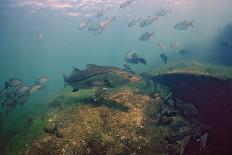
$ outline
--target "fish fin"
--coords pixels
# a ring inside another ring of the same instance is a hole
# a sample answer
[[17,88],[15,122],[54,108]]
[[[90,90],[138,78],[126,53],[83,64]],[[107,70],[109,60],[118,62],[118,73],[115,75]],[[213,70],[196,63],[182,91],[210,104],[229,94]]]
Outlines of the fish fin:
[[74,86],[72,92],[76,92],[80,89],[78,88],[76,88]]
[[67,77],[63,74],[64,83],[64,87],[68,86],[67,85],[67,81],[66,83],[67,80]]
[[155,34],[154,29],[151,34],[152,37],[155,37]]
[[8,82],[5,82],[5,88],[6,90],[9,86]]
[[192,20],[188,22],[188,25],[191,27],[195,27],[193,18]]
[[93,64],[86,64],[86,67],[88,68],[99,67],[97,65]]
[[74,71],[79,71],[81,70],[77,68],[73,66],[72,66]]

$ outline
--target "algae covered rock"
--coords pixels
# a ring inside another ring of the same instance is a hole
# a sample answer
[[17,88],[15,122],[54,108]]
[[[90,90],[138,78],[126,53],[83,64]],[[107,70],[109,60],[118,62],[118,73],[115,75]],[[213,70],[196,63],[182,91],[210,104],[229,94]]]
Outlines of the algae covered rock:
[[[114,89],[108,94],[104,98],[101,102],[91,102],[88,100],[78,100],[73,97],[73,103],[78,102],[78,103],[63,109],[50,113],[48,117],[49,124],[58,124],[59,130],[62,134],[64,138],[58,138],[54,135],[45,133],[35,141],[34,145],[27,151],[27,155],[38,154],[45,154],[49,152],[49,154],[167,154],[170,150],[171,147],[167,147],[163,142],[167,135],[171,134],[172,130],[171,128],[163,126],[157,126],[156,121],[159,112],[159,108],[162,101],[158,94],[152,96],[152,97],[129,87],[119,87],[121,88]],[[176,151],[177,153],[180,147],[175,144],[172,147],[176,146]]]

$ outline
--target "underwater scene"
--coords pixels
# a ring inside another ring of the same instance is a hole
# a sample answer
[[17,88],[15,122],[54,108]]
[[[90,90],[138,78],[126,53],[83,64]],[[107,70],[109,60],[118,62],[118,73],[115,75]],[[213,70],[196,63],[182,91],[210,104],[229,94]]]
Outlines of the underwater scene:
[[231,0],[68,0],[0,0],[0,148],[0,155],[232,155],[232,21]]

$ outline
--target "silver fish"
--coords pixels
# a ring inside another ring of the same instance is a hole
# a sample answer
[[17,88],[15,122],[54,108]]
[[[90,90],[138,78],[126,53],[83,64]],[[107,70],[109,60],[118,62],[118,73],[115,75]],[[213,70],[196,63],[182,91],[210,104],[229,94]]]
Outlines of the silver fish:
[[30,92],[30,90],[31,88],[27,86],[24,86],[17,88],[15,93],[16,93],[17,96],[20,96],[25,94],[29,94]]
[[98,24],[94,24],[96,25],[91,25],[88,29],[88,31],[97,31],[99,28]]
[[30,92],[30,93],[34,93],[40,91],[42,87],[42,85],[33,85],[32,87],[31,85]]
[[140,27],[145,27],[152,24],[154,21],[155,20],[159,19],[158,18],[158,16],[151,18],[153,17],[148,16],[148,18],[140,22]]
[[78,31],[79,30],[86,28],[91,21],[91,19],[84,19],[86,20],[82,21],[78,27]]
[[154,31],[150,33],[148,32],[146,32],[139,37],[139,41],[146,41],[150,39],[151,37],[155,36]]
[[170,8],[169,10],[167,10],[163,8],[164,9],[162,9],[155,13],[156,16],[164,16],[168,14],[168,13],[172,13],[171,12]]
[[185,20],[183,21],[182,21],[178,23],[174,26],[175,29],[180,30],[185,30],[189,28],[190,27],[194,27],[194,23],[193,25],[194,21],[194,20],[189,21]]
[[126,0],[126,1],[120,4],[120,8],[125,8],[131,5],[132,2],[136,0]]
[[134,19],[130,22],[128,23],[128,27],[131,27],[136,25],[141,19],[139,17],[138,19]]
[[48,81],[48,77],[47,76],[43,76],[39,78],[35,83],[37,85],[43,85]]
[[24,94],[17,97],[17,103],[21,105],[25,104],[29,98],[29,95],[28,94]]
[[119,71],[120,70],[114,67],[106,66],[99,66],[91,64],[88,64],[86,69],[84,70],[80,70],[74,67],[72,73],[68,76],[63,75],[64,80],[65,84],[65,86],[67,85],[71,85],[69,86],[73,87],[73,92],[79,90],[78,84],[83,81],[95,76],[102,74],[105,74]]
[[23,81],[21,79],[17,78],[13,78],[11,79],[7,82],[5,82],[5,89],[9,88],[10,87],[18,87],[22,85]]

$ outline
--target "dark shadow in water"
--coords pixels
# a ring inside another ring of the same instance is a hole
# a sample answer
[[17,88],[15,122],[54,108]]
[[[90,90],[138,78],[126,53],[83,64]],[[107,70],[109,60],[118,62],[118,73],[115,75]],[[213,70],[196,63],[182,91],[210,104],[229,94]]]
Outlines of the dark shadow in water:
[[83,98],[85,99],[78,100],[78,102],[90,105],[94,107],[97,107],[104,106],[110,109],[113,109],[124,112],[128,112],[129,111],[129,107],[127,106],[112,100],[108,100],[102,99],[96,102],[92,101],[94,100],[90,98]]

